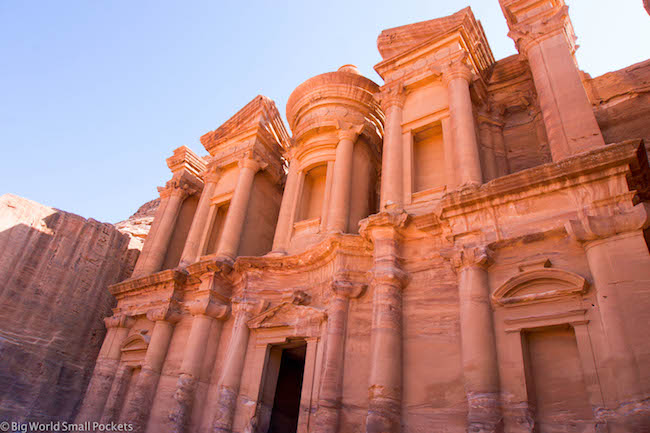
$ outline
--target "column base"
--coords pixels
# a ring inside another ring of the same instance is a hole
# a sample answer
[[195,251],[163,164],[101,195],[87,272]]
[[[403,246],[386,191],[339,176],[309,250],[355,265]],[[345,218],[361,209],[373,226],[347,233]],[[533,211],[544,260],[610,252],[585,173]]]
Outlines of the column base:
[[374,398],[369,401],[368,415],[366,421],[366,433],[399,433],[401,430],[401,411],[400,402],[394,399],[384,398]]

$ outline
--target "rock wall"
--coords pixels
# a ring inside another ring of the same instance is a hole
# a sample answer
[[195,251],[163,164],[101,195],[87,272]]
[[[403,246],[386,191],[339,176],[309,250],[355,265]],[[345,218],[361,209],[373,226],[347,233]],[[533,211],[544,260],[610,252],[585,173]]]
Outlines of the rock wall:
[[130,276],[139,252],[137,248],[131,250],[129,236],[118,231],[114,226],[48,207],[14,195],[7,194],[0,197],[0,351],[0,419],[14,421],[71,420],[82,399],[105,333],[102,319],[110,314],[116,300],[108,293],[107,286]]

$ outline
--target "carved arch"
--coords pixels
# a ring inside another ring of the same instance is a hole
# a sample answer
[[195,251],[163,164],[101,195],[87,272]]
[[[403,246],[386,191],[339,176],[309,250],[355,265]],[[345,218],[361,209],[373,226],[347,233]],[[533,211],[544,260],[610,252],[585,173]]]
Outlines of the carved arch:
[[590,284],[582,277],[574,273],[562,270],[545,268],[527,271],[510,278],[493,293],[492,300],[495,305],[502,306],[511,306],[551,301],[567,297],[586,293]]

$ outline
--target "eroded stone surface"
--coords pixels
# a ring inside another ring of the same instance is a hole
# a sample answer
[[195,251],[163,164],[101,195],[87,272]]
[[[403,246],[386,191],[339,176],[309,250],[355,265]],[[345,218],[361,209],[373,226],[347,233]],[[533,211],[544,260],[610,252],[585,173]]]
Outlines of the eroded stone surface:
[[78,409],[105,334],[103,318],[109,315],[116,300],[105,290],[106,285],[128,278],[138,256],[130,251],[128,237],[111,225],[48,207],[11,194],[0,196],[0,294],[2,298],[0,316],[0,419],[14,421],[27,420],[34,421],[69,420]]

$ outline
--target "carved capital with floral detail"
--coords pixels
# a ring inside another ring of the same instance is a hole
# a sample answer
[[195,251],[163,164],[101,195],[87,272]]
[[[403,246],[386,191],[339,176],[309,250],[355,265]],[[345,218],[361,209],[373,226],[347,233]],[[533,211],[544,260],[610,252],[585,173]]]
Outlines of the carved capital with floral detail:
[[402,82],[396,82],[384,85],[379,93],[374,96],[379,102],[383,111],[387,112],[390,107],[396,106],[400,108],[404,107],[406,96],[406,88]]
[[110,317],[104,318],[104,323],[106,328],[116,328],[114,327],[128,328],[132,327],[135,322],[134,318],[125,314],[118,314]]
[[364,281],[359,281],[360,278],[356,278],[349,272],[342,271],[335,275],[330,285],[330,289],[335,296],[345,297],[350,299],[357,298],[363,295],[367,287],[367,283]]
[[469,247],[463,246],[458,248],[449,250],[445,250],[441,252],[442,257],[450,261],[456,271],[459,272],[470,267],[476,267],[486,269],[493,263],[492,257],[493,253],[491,249],[485,246],[479,246]]
[[442,80],[444,85],[448,86],[450,82],[459,78],[464,79],[468,83],[472,83],[474,76],[473,68],[469,65],[466,57],[455,60],[445,65],[441,68],[442,72]]
[[234,316],[238,317],[242,317],[246,320],[252,317],[260,314],[268,308],[269,304],[268,300],[262,299],[256,299],[234,298],[232,301],[232,311]]
[[174,323],[178,322],[181,318],[181,309],[177,301],[173,300],[159,306],[154,307],[148,310],[146,314],[147,319],[152,322],[165,321],[165,322]]
[[512,26],[508,36],[513,39],[519,52],[527,57],[529,48],[535,44],[555,35],[562,33],[566,36],[571,52],[575,52],[576,47],[575,43],[576,37],[570,22],[567,4],[559,7],[551,14],[532,23],[526,24],[516,24]]
[[650,203],[640,203],[626,211],[623,211],[610,216],[590,216],[582,213],[577,220],[571,220],[564,225],[570,236],[579,242],[587,242],[604,239],[628,232],[640,231],[650,226]]
[[210,296],[206,295],[194,300],[186,305],[193,316],[200,315],[211,317],[215,319],[223,320],[227,319],[230,310],[229,306],[221,301]]
[[358,136],[362,133],[363,129],[363,125],[357,125],[351,124],[346,122],[338,121],[337,127],[337,131],[339,142],[344,140],[348,140],[353,142],[357,140]]
[[268,165],[267,163],[261,160],[258,156],[253,153],[249,153],[244,156],[244,158],[240,159],[238,165],[240,169],[246,168],[251,169],[256,172],[265,169]]

